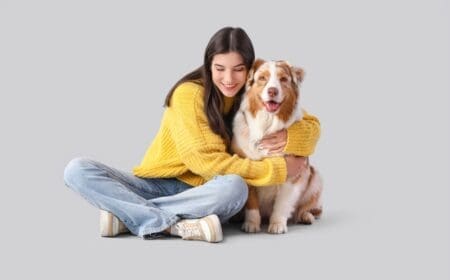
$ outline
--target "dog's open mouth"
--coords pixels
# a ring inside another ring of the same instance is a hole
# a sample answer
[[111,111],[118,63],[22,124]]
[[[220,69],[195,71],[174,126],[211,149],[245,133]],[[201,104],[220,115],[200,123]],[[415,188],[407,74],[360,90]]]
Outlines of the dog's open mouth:
[[265,107],[268,112],[274,112],[278,110],[281,104],[282,103],[278,103],[274,101],[266,101],[268,102],[264,102]]

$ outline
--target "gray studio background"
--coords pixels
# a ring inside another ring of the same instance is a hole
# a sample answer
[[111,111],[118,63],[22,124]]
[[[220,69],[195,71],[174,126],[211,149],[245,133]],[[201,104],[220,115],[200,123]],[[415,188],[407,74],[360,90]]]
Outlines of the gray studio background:
[[[251,278],[330,279],[449,279],[450,248],[449,183],[450,3],[445,1],[242,1],[13,1],[0,0],[0,87],[1,241],[2,279],[28,279],[36,277],[48,279],[101,279],[173,277],[235,279]],[[304,107],[322,121],[322,136],[312,160],[322,172],[325,179],[324,217],[313,226],[291,226],[288,234],[276,236],[266,234],[246,235],[235,226],[225,226],[225,241],[215,245],[200,242],[186,242],[176,239],[145,241],[133,236],[109,239],[98,236],[98,210],[63,185],[63,170],[69,160],[78,156],[86,156],[127,171],[139,163],[158,129],[166,93],[180,76],[200,65],[206,43],[216,30],[227,25],[244,27],[252,39],[258,56],[267,59],[285,59],[304,68],[307,74],[302,89]]]

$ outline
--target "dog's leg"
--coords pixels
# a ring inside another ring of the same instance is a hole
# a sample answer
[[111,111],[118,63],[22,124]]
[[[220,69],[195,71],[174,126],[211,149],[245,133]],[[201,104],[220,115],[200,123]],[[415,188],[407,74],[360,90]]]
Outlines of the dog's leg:
[[249,186],[249,193],[245,208],[245,220],[242,226],[242,230],[248,233],[253,233],[260,232],[261,218],[259,210],[259,205],[257,193],[255,187],[253,187]]
[[310,168],[311,172],[311,175],[309,179],[308,184],[304,193],[301,198],[300,202],[297,208],[294,220],[297,223],[307,224],[311,224],[317,219],[321,217],[322,211],[321,195],[323,187],[322,179],[319,173],[311,166]]
[[291,216],[299,199],[301,194],[307,183],[304,176],[297,181],[293,183],[287,182],[281,186],[276,198],[272,214],[270,217],[268,232],[275,234],[285,233],[288,231],[287,226],[287,221]]
[[295,223],[306,224],[312,224],[315,220],[315,219],[319,218],[322,212],[321,204],[320,206],[318,203],[320,194],[319,193],[315,193],[315,194],[311,196],[305,204],[302,204],[297,208],[295,216]]

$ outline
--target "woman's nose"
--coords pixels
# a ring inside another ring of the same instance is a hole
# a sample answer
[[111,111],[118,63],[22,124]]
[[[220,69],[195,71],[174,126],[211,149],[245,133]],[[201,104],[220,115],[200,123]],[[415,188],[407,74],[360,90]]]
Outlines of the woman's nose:
[[233,79],[232,72],[230,71],[225,71],[224,78],[225,83],[232,83]]

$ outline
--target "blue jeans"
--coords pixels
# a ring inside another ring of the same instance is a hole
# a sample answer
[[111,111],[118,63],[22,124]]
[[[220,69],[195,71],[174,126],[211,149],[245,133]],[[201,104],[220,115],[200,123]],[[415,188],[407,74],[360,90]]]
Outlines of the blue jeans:
[[221,222],[225,222],[243,207],[247,199],[248,189],[244,180],[239,175],[229,175],[217,176],[199,187],[193,187],[174,178],[143,178],[137,177],[130,173],[121,171],[92,160],[81,158],[75,158],[69,162],[64,171],[64,179],[67,186],[79,194],[96,207],[111,212],[121,220],[133,234],[143,237],[155,236],[181,219],[198,218],[213,214],[217,214]]

